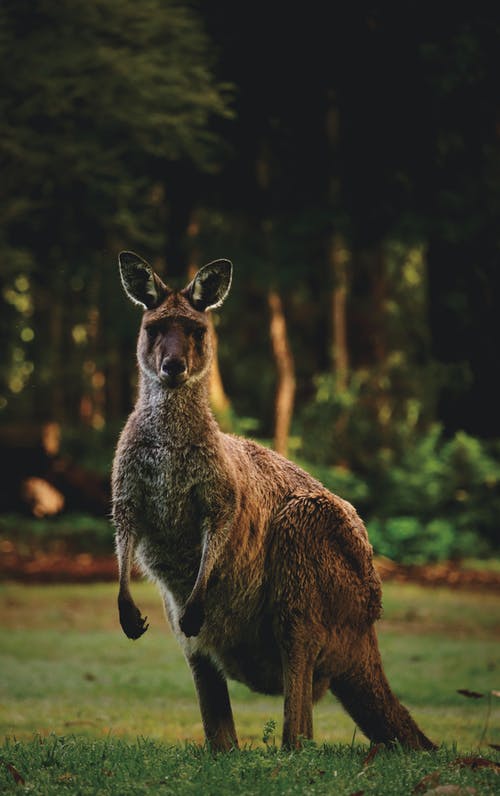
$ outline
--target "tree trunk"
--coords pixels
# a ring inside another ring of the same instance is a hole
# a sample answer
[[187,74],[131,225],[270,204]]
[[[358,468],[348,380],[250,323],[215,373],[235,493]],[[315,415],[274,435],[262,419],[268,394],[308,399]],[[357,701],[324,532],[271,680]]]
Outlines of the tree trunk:
[[[219,366],[218,353],[218,338],[212,316],[209,315],[209,324],[213,350],[213,357],[210,376],[210,400],[212,408],[225,430],[230,430],[229,412],[230,406],[230,401],[225,391]],[[199,223],[196,210],[191,213],[190,220],[186,232],[188,252],[188,278],[192,279],[202,264],[201,255],[197,243],[197,237],[199,233]]]
[[329,263],[333,286],[331,298],[332,320],[332,343],[331,356],[333,371],[336,376],[338,390],[346,389],[349,366],[349,357],[347,339],[347,312],[346,312],[348,292],[347,266],[350,258],[350,253],[341,234],[337,233],[332,236],[329,253]]
[[373,350],[375,363],[379,366],[383,366],[387,358],[387,311],[386,307],[388,295],[388,286],[386,270],[385,253],[381,243],[373,248],[371,255],[372,264],[371,265],[373,308]]
[[[293,357],[289,343],[282,300],[277,290],[270,288],[267,295],[270,314],[270,337],[276,365],[277,379],[275,403],[274,448],[280,454],[287,456],[289,434],[293,411],[296,381]],[[260,189],[260,202],[262,214],[261,227],[265,258],[268,262],[272,262],[273,227],[273,215],[272,198],[270,190],[271,182],[271,151],[268,139],[261,140],[256,162],[256,181]]]
[[230,407],[230,402],[225,391],[219,366],[218,353],[218,338],[212,318],[209,319],[210,327],[210,332],[212,336],[213,356],[210,378],[210,395],[211,405],[214,411],[218,415],[218,419],[225,418],[227,423],[227,417]]
[[274,447],[277,452],[283,455],[287,456],[289,434],[293,411],[295,392],[295,375],[294,362],[288,339],[286,322],[281,297],[275,290],[269,290],[268,295],[268,304],[270,311],[270,335],[278,376],[275,404],[275,424]]

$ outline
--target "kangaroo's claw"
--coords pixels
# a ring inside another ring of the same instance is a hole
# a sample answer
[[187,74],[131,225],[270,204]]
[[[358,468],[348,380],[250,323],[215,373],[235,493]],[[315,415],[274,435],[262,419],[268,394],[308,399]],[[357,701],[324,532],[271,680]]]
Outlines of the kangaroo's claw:
[[128,638],[135,640],[139,638],[145,633],[149,626],[147,623],[147,617],[142,618],[141,613],[137,607],[133,602],[126,600],[119,600],[119,614],[121,627]]

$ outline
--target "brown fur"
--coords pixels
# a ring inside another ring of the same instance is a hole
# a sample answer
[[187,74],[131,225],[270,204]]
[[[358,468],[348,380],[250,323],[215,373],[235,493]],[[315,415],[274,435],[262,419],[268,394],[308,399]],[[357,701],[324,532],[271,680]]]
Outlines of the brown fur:
[[141,377],[138,401],[119,439],[113,469],[113,509],[120,574],[119,608],[121,625],[129,638],[137,638],[148,628],[128,589],[130,569],[134,554],[145,572],[157,582],[165,603],[167,614],[193,673],[207,740],[215,750],[238,746],[226,682],[228,675],[263,693],[284,695],[283,745],[298,747],[301,738],[312,738],[312,704],[330,688],[372,742],[400,742],[408,747],[432,749],[432,745],[391,691],[383,672],[374,626],[381,609],[381,589],[365,527],[353,507],[287,459],[251,441],[221,432],[209,409],[208,384],[211,351],[205,310],[221,304],[229,289],[231,274],[227,260],[206,266],[183,292],[168,289],[142,260],[131,253],[121,253],[122,280],[129,297],[146,307],[137,346]]

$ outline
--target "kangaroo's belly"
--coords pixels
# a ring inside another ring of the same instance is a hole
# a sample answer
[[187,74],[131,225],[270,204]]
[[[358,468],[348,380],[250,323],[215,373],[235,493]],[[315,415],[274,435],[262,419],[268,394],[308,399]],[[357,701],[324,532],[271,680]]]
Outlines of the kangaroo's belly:
[[165,578],[158,579],[166,610],[171,626],[187,657],[197,654],[208,656],[229,678],[243,683],[253,690],[268,694],[282,694],[282,666],[279,648],[273,627],[273,616],[265,602],[265,584],[261,583],[257,587],[254,581],[245,579],[240,571],[236,583],[228,573],[226,568],[222,570],[216,568],[210,580],[204,602],[204,620],[198,636],[187,638],[179,628],[179,620],[183,612],[185,601]]
[[[231,642],[226,638],[210,637],[210,628],[203,636],[203,629],[199,640],[195,640],[197,651],[206,653],[225,674],[229,678],[244,684],[252,690],[267,695],[283,695],[283,664],[280,649],[273,630],[272,616],[265,614],[257,621],[255,616],[252,621],[242,626],[242,631],[238,637],[233,636]],[[331,673],[325,674],[324,662],[319,660],[313,674],[313,700],[318,701],[329,686]]]
[[221,661],[223,669],[228,677],[244,684],[252,690],[262,694],[277,695],[283,693],[282,669],[277,648],[262,647],[261,649],[242,643],[239,647],[224,651],[223,659]]
[[267,694],[279,694],[283,692],[282,666],[279,648],[273,630],[272,617],[265,612],[259,616],[255,616],[239,625],[239,632],[226,633],[208,619],[206,630],[200,633],[200,651],[205,651],[222,669],[228,677],[244,684],[254,691]]

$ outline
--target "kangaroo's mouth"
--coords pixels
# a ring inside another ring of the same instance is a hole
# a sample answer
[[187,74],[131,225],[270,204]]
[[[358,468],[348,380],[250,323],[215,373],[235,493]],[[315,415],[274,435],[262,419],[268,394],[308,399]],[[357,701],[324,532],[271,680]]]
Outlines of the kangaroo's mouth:
[[185,384],[188,379],[188,374],[184,372],[179,374],[167,374],[163,372],[158,373],[161,383],[166,387],[172,389],[176,389]]

